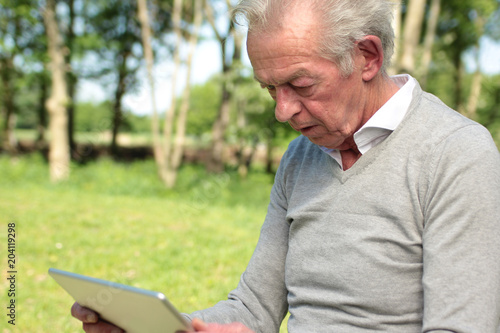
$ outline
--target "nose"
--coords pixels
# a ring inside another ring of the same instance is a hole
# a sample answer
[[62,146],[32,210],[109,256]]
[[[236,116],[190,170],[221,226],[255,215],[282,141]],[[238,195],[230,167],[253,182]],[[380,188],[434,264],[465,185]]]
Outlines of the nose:
[[287,122],[293,118],[293,116],[301,111],[301,103],[296,94],[291,87],[285,85],[274,88],[276,89],[274,96],[273,96],[276,102],[275,112],[275,116],[278,121],[283,122]]

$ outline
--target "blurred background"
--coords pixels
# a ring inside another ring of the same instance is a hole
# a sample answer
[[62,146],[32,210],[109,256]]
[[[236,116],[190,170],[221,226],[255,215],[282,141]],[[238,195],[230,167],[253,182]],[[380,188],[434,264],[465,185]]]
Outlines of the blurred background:
[[[3,245],[10,222],[16,224],[16,326],[2,319],[2,332],[76,332],[80,325],[68,315],[73,300],[46,275],[49,266],[164,292],[181,311],[189,312],[212,305],[234,288],[252,253],[265,213],[273,176],[288,142],[298,135],[289,126],[275,121],[273,100],[256,84],[245,50],[245,27],[233,24],[228,14],[235,0],[0,0],[0,218]],[[500,0],[407,0],[394,5],[396,51],[390,73],[411,73],[426,90],[436,95],[454,109],[486,126],[499,146],[500,140]],[[2,253],[2,277],[7,274],[8,251]],[[8,281],[2,278],[0,294],[7,295]]]

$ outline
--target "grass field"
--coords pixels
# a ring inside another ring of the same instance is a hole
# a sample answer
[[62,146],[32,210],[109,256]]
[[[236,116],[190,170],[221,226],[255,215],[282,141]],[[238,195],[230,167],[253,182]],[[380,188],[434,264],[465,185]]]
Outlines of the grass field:
[[73,300],[46,274],[50,266],[154,290],[164,292],[181,311],[188,312],[207,307],[226,297],[228,292],[235,287],[254,249],[265,214],[273,176],[257,172],[250,174],[247,180],[241,182],[235,174],[207,175],[202,168],[187,166],[180,171],[178,187],[174,190],[166,190],[157,179],[154,163],[150,161],[119,165],[107,159],[83,166],[72,166],[70,181],[55,185],[48,182],[48,168],[40,157],[34,155],[13,160],[7,157],[0,157],[0,210],[3,278],[7,273],[7,227],[10,222],[16,224],[16,326],[8,325],[6,313],[8,282],[4,277],[1,282],[2,310],[1,332],[80,332],[80,325],[68,314]]

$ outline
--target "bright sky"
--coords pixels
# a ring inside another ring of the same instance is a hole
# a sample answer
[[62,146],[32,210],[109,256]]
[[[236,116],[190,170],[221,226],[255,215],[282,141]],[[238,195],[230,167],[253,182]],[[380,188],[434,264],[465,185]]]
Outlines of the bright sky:
[[[218,42],[207,40],[198,45],[193,61],[193,66],[191,82],[195,84],[205,82],[210,76],[221,71],[220,52]],[[169,105],[171,97],[171,92],[170,77],[172,73],[172,64],[164,62],[155,67],[156,100],[159,113],[165,112]],[[143,69],[140,74],[140,87],[137,93],[126,95],[123,101],[125,108],[137,114],[152,114],[152,107],[150,89],[149,85],[145,77],[145,72]],[[480,66],[484,73],[489,74],[496,74],[500,73],[500,43],[492,41],[484,38],[481,42]],[[101,84],[88,80],[82,80],[77,98],[80,101],[91,101],[97,103],[107,99],[111,99],[112,91],[105,91]],[[472,72],[476,67],[474,58],[470,55],[466,57],[467,68]],[[250,66],[249,60],[246,56],[246,49],[244,49],[245,59],[243,60],[246,65]],[[185,71],[179,72],[179,78],[185,78]],[[184,83],[180,84],[181,88]]]

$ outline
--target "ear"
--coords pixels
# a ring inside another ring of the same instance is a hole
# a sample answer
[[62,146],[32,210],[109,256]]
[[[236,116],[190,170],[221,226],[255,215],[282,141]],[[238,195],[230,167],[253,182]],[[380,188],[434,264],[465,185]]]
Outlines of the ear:
[[371,81],[379,72],[383,65],[384,59],[384,55],[381,41],[379,37],[371,35],[367,35],[361,40],[357,42],[357,46],[360,51],[363,58],[364,62],[362,69],[362,76],[364,81]]

